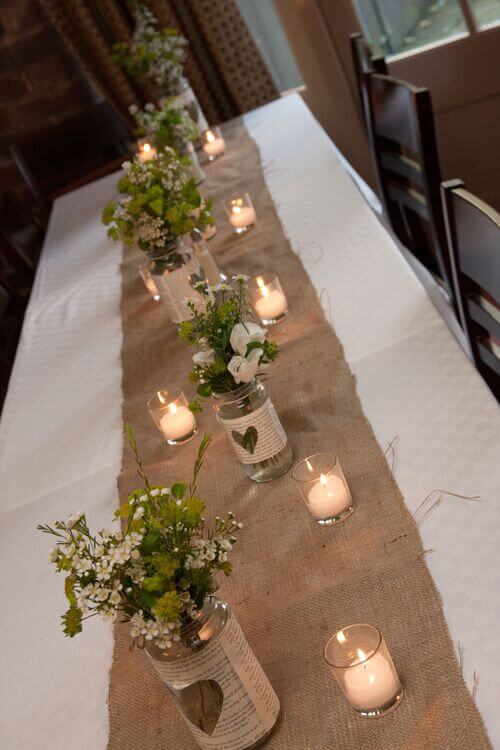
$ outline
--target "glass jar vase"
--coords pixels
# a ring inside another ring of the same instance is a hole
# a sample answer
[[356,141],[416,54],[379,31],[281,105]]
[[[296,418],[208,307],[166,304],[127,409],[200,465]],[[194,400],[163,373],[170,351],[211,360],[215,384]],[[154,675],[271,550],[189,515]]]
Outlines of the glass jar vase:
[[[198,126],[200,130],[204,130],[209,127],[206,118],[194,92],[188,81],[184,79],[181,86],[181,92],[173,97],[173,101],[184,106],[193,120]],[[160,104],[163,106],[170,99],[165,97],[160,100]]]
[[246,473],[253,481],[264,482],[279,478],[288,471],[292,464],[293,456],[286,434],[264,385],[255,379],[229,392],[213,394],[215,411],[219,422],[223,427],[239,460],[242,464]]
[[201,306],[205,303],[203,297],[195,290],[194,285],[201,281],[205,281],[205,275],[191,248],[178,239],[171,242],[155,254],[149,253],[149,259],[148,268],[160,295],[162,301],[166,307],[173,323],[179,325],[185,320],[191,318],[191,312],[186,303],[186,298],[195,300],[196,304]]
[[149,641],[145,641],[145,650],[154,668],[168,689],[200,748],[204,750],[248,750],[260,746],[272,732],[280,711],[279,701],[270,683],[247,642],[235,617],[226,603],[214,597],[206,598],[203,608],[181,627],[180,640],[164,651]]

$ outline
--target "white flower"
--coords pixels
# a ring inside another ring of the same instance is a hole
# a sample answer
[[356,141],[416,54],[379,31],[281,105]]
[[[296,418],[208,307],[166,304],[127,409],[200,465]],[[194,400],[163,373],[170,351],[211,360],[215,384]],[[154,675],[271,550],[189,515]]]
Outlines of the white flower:
[[161,491],[158,489],[153,489],[151,492],[151,496],[154,497],[155,497],[161,494]]
[[84,515],[83,511],[78,511],[77,513],[70,515],[67,521],[67,525],[69,528],[73,528],[76,524]]
[[103,546],[101,545],[97,545],[95,548],[94,553],[95,557],[97,557],[98,558],[103,556],[105,551]]
[[265,341],[265,335],[266,331],[257,324],[250,321],[235,324],[230,336],[230,343],[232,348],[235,352],[243,357],[246,356],[248,344],[255,341],[262,343]]
[[252,349],[247,357],[241,356],[233,356],[227,366],[229,371],[237,384],[250,382],[258,372],[260,359],[263,354],[263,350],[259,348],[260,349]]
[[193,360],[195,364],[200,365],[213,363],[215,359],[215,353],[213,349],[206,350],[200,351],[193,355]]
[[49,551],[49,557],[48,555],[49,562],[54,563],[58,558],[58,548],[56,547],[52,547]]
[[143,516],[145,512],[145,511],[144,507],[140,506],[134,511],[133,518],[135,520],[141,519]]
[[118,591],[113,591],[110,596],[109,598],[109,602],[114,605],[116,605],[120,603],[121,599],[121,597]]
[[103,588],[99,589],[95,595],[95,597],[98,601],[102,602],[107,600],[109,596],[110,592],[109,589]]
[[111,532],[107,529],[103,529],[101,532],[101,537],[104,539],[106,539],[110,537],[111,536]]
[[135,104],[129,106],[129,110],[130,114],[134,115],[138,112],[138,108]]

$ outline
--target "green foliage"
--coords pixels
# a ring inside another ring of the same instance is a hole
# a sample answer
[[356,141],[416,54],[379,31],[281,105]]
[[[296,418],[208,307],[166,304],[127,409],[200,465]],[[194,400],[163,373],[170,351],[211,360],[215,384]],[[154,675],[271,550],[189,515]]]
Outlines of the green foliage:
[[77,606],[72,604],[66,612],[61,618],[63,623],[63,631],[68,637],[73,637],[82,631],[82,616],[80,611]]
[[195,494],[197,481],[211,438],[205,434],[200,444],[190,483],[176,482],[169,487],[152,486],[147,477],[131,427],[126,426],[126,432],[144,487],[131,493],[126,502],[121,503],[114,516],[121,526],[113,531],[104,529],[94,535],[88,527],[85,514],[81,512],[69,517],[67,521],[56,521],[54,526],[42,525],[37,528],[57,540],[48,557],[58,570],[67,572],[63,587],[70,607],[62,617],[64,633],[71,637],[82,631],[82,620],[98,614],[111,618],[117,612],[131,622],[131,634],[135,637],[146,632],[152,633],[160,647],[166,648],[179,629],[181,620],[190,616],[217,587],[215,577],[219,570],[227,575],[230,569],[227,556],[235,540],[234,534],[240,528],[231,512],[225,520],[217,517],[211,530],[205,529],[205,502]]
[[126,244],[136,243],[146,253],[156,254],[178,238],[190,233],[193,228],[202,229],[213,222],[208,201],[203,206],[201,196],[197,189],[194,178],[188,176],[183,162],[171,148],[166,148],[158,157],[143,164],[137,157],[132,161],[124,163],[124,174],[118,181],[118,190],[124,197],[105,206],[102,215],[102,222],[109,227],[107,235],[114,240],[121,240]]
[[[194,302],[188,302],[192,317],[181,324],[179,328],[179,338],[187,344],[201,346],[203,350],[213,352],[212,360],[195,364],[189,376],[190,381],[197,384],[196,393],[202,398],[208,398],[214,393],[222,393],[234,390],[238,385],[227,366],[235,354],[230,341],[235,325],[253,320],[253,312],[246,298],[245,281],[244,276],[237,276],[231,285],[223,283],[208,289],[202,284],[195,287],[205,299],[205,306],[200,310]],[[279,352],[277,343],[266,340],[262,341],[252,341],[247,346],[246,357],[255,349],[261,349],[263,353],[261,360],[263,365],[275,360]]]
[[136,25],[130,44],[122,42],[114,45],[113,54],[115,61],[133,78],[148,85],[158,97],[176,95],[181,92],[183,84],[183,66],[186,56],[187,40],[175,29],[167,28],[160,31],[156,30],[157,21],[145,5],[138,3],[136,7]]
[[199,128],[191,118],[187,109],[170,98],[160,110],[151,104],[146,105],[145,109],[141,111],[135,107],[129,108],[136,121],[136,135],[147,138],[155,148],[157,152],[162,152],[168,148],[174,149],[179,155],[183,153],[190,142],[194,142],[199,136]]

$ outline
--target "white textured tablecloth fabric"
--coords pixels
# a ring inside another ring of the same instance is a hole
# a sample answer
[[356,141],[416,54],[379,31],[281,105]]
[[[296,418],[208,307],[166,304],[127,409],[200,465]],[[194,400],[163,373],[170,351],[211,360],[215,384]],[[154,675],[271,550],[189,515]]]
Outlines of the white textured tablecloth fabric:
[[84,508],[93,526],[106,526],[118,500],[116,482],[122,458],[121,391],[120,246],[108,240],[100,223],[101,207],[115,195],[116,174],[56,200],[23,330],[0,425],[0,593],[0,746],[5,750],[91,750],[105,749],[108,737],[107,694],[113,644],[112,632],[106,623],[91,619],[77,643],[63,636],[59,617],[66,608],[61,577],[53,575],[47,559],[50,538],[35,530],[36,525],[67,517],[70,512]]
[[[442,597],[452,637],[463,648],[465,677],[470,686],[474,669],[480,678],[477,700],[493,744],[500,746],[500,715],[495,706],[500,696],[500,644],[495,627],[500,615],[500,529],[498,440],[500,419],[496,403],[440,318],[415,277],[341,165],[337,151],[298,96],[293,94],[245,116],[246,127],[260,148],[267,183],[285,231],[322,297],[327,315],[330,299],[333,323],[357,378],[363,407],[383,448],[396,434],[400,435],[396,476],[410,510],[414,510],[431,490],[442,489],[482,495],[481,503],[446,499],[422,521],[423,545],[436,550],[426,558]],[[116,483],[122,454],[120,349],[121,345],[119,247],[108,241],[99,220],[103,204],[112,197],[117,176],[111,176],[57,200],[0,425],[0,548],[2,611],[0,617],[1,746],[7,749],[105,750],[108,735],[106,698],[112,651],[112,635],[107,625],[92,620],[76,642],[63,638],[57,619],[65,607],[60,579],[51,574],[46,560],[49,540],[33,530],[37,522],[49,521],[83,507],[93,523],[105,525],[116,503]]]
[[396,479],[412,513],[430,492],[437,489],[482,496],[480,502],[446,498],[422,520],[420,529],[425,549],[435,550],[426,556],[429,568],[443,600],[444,610],[453,640],[462,649],[464,678],[472,691],[474,671],[479,679],[476,699],[493,746],[500,748],[500,642],[497,625],[500,617],[500,412],[496,401],[440,317],[391,238],[368,207],[339,161],[336,149],[298,95],[291,95],[244,116],[245,125],[260,148],[266,183],[277,206],[279,216],[293,249],[298,253],[319,294],[325,288],[322,300],[328,316],[330,299],[333,326],[344,347],[346,357],[357,378],[358,390],[365,412],[383,449],[398,434]]

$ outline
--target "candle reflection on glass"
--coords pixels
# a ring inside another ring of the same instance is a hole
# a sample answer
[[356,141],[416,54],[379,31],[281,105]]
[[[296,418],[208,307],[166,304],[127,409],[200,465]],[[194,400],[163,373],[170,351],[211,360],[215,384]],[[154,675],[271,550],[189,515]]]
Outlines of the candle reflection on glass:
[[187,399],[180,388],[176,386],[158,391],[149,398],[147,404],[150,415],[169,445],[179,445],[187,442],[195,436],[197,430],[195,417],[188,407]]
[[288,314],[288,305],[287,300],[278,278],[275,274],[263,274],[256,277],[249,282],[248,287],[249,299],[257,314],[265,325],[272,325],[282,321]]
[[328,642],[325,649],[325,659],[352,707],[360,714],[367,717],[377,717],[385,714],[397,707],[403,696],[403,689],[383,636],[376,627],[366,624],[356,624],[344,628],[333,635]]
[[250,227],[256,223],[256,213],[250,197],[248,193],[242,195],[233,197],[226,202],[225,207],[229,220],[236,233],[241,234],[247,231]]
[[335,455],[331,453],[324,452],[312,455],[298,462],[294,468],[292,476],[311,514],[320,525],[329,525],[343,521],[350,516],[354,508],[354,504],[340,465]]
[[145,285],[151,296],[154,301],[160,301],[160,294],[158,289],[152,276],[147,263],[145,264],[141,264],[138,269],[141,277]]
[[225,152],[225,142],[219,127],[214,127],[203,132],[201,137],[202,139],[202,147],[210,162],[214,160]]

